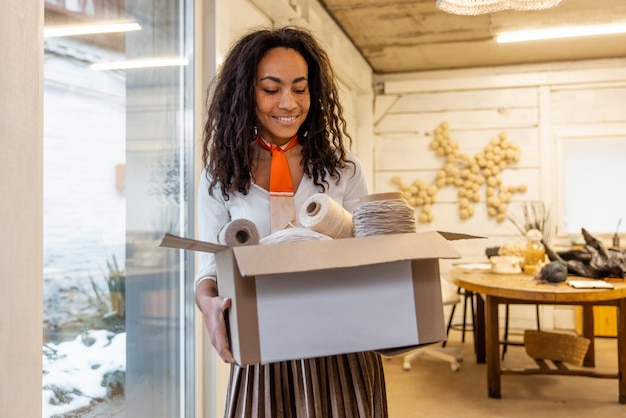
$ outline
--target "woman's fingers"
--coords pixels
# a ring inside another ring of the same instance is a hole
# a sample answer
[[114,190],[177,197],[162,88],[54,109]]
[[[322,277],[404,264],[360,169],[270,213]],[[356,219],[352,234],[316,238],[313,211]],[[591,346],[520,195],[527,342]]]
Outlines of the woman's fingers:
[[231,305],[231,298],[225,298],[223,299],[219,298],[220,300],[216,305],[218,309],[212,309],[204,315],[205,323],[209,332],[211,342],[221,359],[228,363],[235,363],[232,353],[231,353],[227,337],[226,318],[225,320],[226,311]]

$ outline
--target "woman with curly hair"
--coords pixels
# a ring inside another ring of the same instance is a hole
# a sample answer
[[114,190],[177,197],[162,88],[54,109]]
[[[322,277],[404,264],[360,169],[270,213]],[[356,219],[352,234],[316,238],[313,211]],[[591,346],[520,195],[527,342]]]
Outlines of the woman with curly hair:
[[[315,193],[325,193],[349,211],[353,210],[359,200],[367,191],[360,163],[349,151],[351,140],[346,131],[342,107],[338,100],[338,89],[328,56],[309,32],[295,27],[257,30],[241,38],[230,50],[215,81],[207,103],[208,111],[203,140],[203,171],[198,192],[199,239],[214,242],[223,226],[235,219],[245,218],[255,223],[262,237],[298,224],[296,216],[304,202]],[[196,302],[202,313],[212,344],[223,361],[231,364],[225,416],[242,418],[259,417],[345,417],[382,418],[387,416],[387,408],[384,375],[380,356],[372,351],[240,367],[235,363],[227,341],[224,313],[230,306],[230,300],[219,297],[214,256],[201,252],[200,266],[194,282]]]

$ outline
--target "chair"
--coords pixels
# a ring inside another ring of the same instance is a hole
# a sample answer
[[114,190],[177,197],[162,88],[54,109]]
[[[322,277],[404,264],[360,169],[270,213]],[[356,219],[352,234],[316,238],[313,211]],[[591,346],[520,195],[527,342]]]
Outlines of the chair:
[[[474,292],[465,289],[457,288],[457,293],[463,297],[463,317],[461,326],[453,323],[454,314],[456,310],[457,304],[453,304],[448,323],[446,332],[448,336],[450,329],[460,330],[462,333],[462,342],[465,343],[465,331],[473,331],[473,321],[475,317]],[[468,326],[467,321],[467,309],[469,303],[470,308],[472,321],[472,325]],[[447,341],[442,342],[442,347],[446,346]]]
[[[411,362],[417,358],[425,355],[449,362],[452,370],[457,372],[460,368],[460,363],[462,360],[461,350],[459,348],[441,347],[434,347],[431,345],[425,347],[421,347],[406,354],[403,359],[403,368],[407,371],[411,369]],[[457,291],[457,287],[442,277],[441,280],[442,296],[443,306],[450,305],[454,307],[461,301],[460,295]],[[447,332],[449,329],[448,325]]]

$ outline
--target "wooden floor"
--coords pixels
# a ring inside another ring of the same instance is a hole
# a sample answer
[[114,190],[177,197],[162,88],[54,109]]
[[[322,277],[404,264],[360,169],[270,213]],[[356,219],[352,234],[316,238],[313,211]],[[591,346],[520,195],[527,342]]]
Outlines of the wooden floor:
[[[487,396],[486,365],[476,364],[471,337],[466,336],[466,342],[461,344],[460,337],[461,333],[453,330],[449,337],[448,346],[462,348],[463,360],[459,371],[452,371],[448,363],[424,355],[413,362],[410,371],[403,370],[402,356],[384,360],[390,418],[430,417],[435,418],[451,417],[484,418],[490,417],[523,418],[598,417],[605,418],[626,417],[626,406],[618,403],[617,380],[567,376],[502,376],[501,399],[492,399]],[[615,338],[596,338],[596,369],[614,373],[617,369],[617,346]],[[502,367],[534,366],[534,362],[526,355],[523,346],[509,346]]]
[[[486,384],[486,365],[476,364],[471,337],[466,334],[466,343],[460,343],[460,332],[452,330],[448,346],[461,348],[464,358],[459,371],[452,371],[448,363],[424,355],[412,363],[410,371],[404,371],[402,356],[383,360],[385,371],[390,418],[572,418],[584,417],[613,418],[626,417],[626,406],[617,402],[617,380],[559,376],[502,376],[502,399],[488,399]],[[612,338],[596,338],[596,369],[611,372],[617,369],[616,339]],[[102,404],[82,417],[125,417],[123,400],[117,403]],[[508,347],[503,366],[510,367],[535,365],[526,355],[523,347]]]

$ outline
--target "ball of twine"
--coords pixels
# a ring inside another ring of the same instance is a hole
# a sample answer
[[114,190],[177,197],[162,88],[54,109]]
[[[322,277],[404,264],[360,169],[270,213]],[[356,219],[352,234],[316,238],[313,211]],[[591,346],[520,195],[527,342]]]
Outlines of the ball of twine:
[[277,231],[268,236],[265,237],[260,240],[261,245],[269,244],[288,243],[317,240],[330,240],[332,238],[324,234],[302,227],[294,227]]
[[260,236],[256,226],[252,221],[242,218],[240,219],[236,219],[224,225],[219,232],[217,239],[219,244],[226,245],[232,247],[236,246],[257,245],[260,241]]
[[354,235],[357,237],[362,237],[374,235],[380,235],[416,232],[416,224],[415,213],[412,207],[402,197],[402,193],[388,193],[369,195],[364,197],[353,213]]
[[345,209],[338,203],[329,196],[321,193],[317,193],[308,198],[302,206],[299,215],[299,221],[302,226],[333,238],[345,238],[353,236],[353,227],[352,214]]

